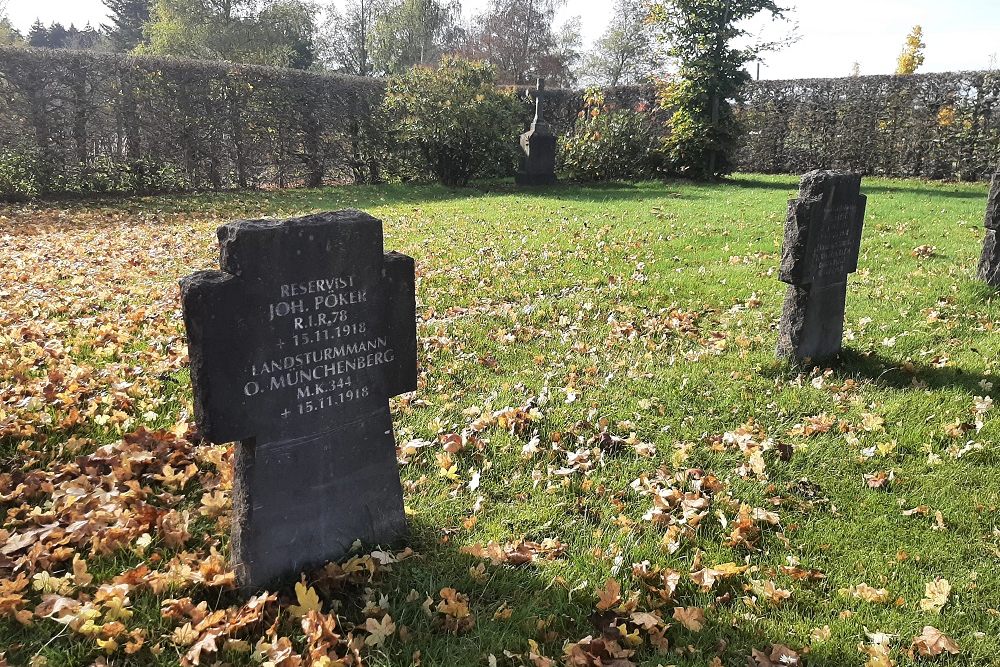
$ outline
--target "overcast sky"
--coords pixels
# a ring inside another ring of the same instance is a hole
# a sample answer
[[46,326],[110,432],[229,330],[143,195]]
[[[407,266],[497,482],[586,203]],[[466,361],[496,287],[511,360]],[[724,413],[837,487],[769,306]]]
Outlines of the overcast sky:
[[[922,24],[925,33],[927,61],[921,71],[939,71],[983,69],[993,65],[1000,48],[1000,0],[820,0],[786,0],[785,4],[795,7],[792,15],[798,26],[799,41],[785,50],[768,55],[762,70],[762,78],[786,78],[848,75],[855,60],[859,62],[863,74],[891,73],[905,37],[914,24]],[[81,27],[89,21],[97,26],[106,18],[101,0],[8,0],[8,14],[16,26],[25,31],[37,17],[46,23],[57,21]],[[612,0],[569,0],[561,16],[579,15],[582,19],[584,38],[589,43],[601,35],[610,15]],[[467,15],[474,14],[488,4],[488,0],[463,0]],[[767,27],[764,33],[769,39],[787,32],[787,25]]]

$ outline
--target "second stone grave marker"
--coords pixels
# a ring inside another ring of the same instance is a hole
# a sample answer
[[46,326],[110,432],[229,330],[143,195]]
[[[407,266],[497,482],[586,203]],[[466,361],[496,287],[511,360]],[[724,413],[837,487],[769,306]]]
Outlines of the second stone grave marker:
[[238,580],[245,588],[259,588],[279,578],[345,555],[357,538],[368,543],[390,543],[405,534],[406,528],[388,397],[416,389],[416,333],[413,259],[396,253],[383,253],[382,222],[359,211],[341,211],[282,221],[264,220],[238,221],[219,227],[221,271],[201,271],[181,280],[184,319],[188,335],[196,420],[205,438],[216,443],[239,440],[235,463],[232,553]]
[[1000,232],[1000,173],[993,175],[985,219],[985,234],[983,248],[978,270],[978,278],[992,287],[1000,288],[1000,242],[997,237]]
[[521,167],[515,178],[516,184],[524,186],[534,186],[551,185],[557,182],[555,174],[557,139],[544,117],[545,79],[538,78],[535,96],[536,112],[529,130],[520,136],[520,144],[523,154],[521,158]]
[[779,356],[803,360],[821,360],[836,356],[841,351],[846,302],[848,275],[857,270],[867,197],[860,194],[861,175],[818,170],[807,173],[802,177],[798,199],[790,201],[784,237],[779,279],[788,284],[781,319],[777,352]]

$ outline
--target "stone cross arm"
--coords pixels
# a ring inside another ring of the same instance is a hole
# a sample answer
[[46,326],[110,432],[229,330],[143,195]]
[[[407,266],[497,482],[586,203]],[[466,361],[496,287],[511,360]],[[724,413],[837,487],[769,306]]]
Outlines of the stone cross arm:
[[545,85],[545,78],[538,78],[535,94],[535,116],[533,122],[535,124],[544,123],[544,107]]
[[788,283],[782,311],[777,351],[778,357],[817,361],[837,356],[842,350],[848,275],[857,270],[867,197],[860,194],[861,178],[858,174],[818,170],[807,173],[802,177],[798,199],[789,202],[779,274],[779,280]]

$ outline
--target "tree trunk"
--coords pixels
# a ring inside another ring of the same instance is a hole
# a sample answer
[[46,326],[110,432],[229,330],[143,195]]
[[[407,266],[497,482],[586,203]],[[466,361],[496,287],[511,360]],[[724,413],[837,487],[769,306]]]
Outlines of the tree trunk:
[[[711,118],[713,146],[709,152],[708,175],[711,179],[716,176],[718,153],[717,145],[721,110],[721,79],[720,72],[717,70],[715,85],[712,98]],[[716,63],[721,63],[722,53],[725,46],[724,32],[729,23],[731,10],[731,0],[726,0],[724,9],[716,36],[716,47],[715,51]]]

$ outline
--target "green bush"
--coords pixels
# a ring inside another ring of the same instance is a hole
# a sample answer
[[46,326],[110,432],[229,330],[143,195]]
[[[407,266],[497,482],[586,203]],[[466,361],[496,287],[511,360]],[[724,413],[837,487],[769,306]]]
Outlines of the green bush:
[[102,157],[87,165],[78,165],[68,173],[65,191],[83,194],[118,193],[137,194],[159,192],[174,192],[188,189],[187,180],[179,169],[170,165],[159,166],[143,160],[124,163]]
[[657,82],[657,99],[659,107],[675,110],[667,121],[662,146],[666,169],[672,174],[695,179],[713,179],[731,173],[736,167],[734,159],[742,134],[730,102],[720,103],[718,123],[713,123],[710,107],[710,96],[705,82],[676,78]]
[[57,171],[48,165],[36,154],[23,152],[3,151],[0,155],[0,200],[22,200],[50,194],[86,195],[101,194],[139,194],[182,191],[190,189],[190,184],[181,170],[171,165],[155,165],[145,160],[137,160],[129,163],[117,162],[105,157],[98,157],[93,163],[68,165]]
[[559,154],[559,171],[570,179],[580,181],[633,180],[651,179],[657,176],[662,160],[654,127],[653,112],[640,106],[636,110],[619,108],[606,103],[601,89],[591,88],[586,91],[584,108],[579,113],[572,131],[561,138]]
[[520,107],[513,91],[497,88],[494,66],[481,62],[475,62],[446,57],[437,68],[415,67],[388,80],[385,107],[397,120],[401,143],[411,148],[417,171],[435,177],[444,185],[463,186],[472,178],[510,172],[513,166],[520,125]]
[[40,182],[40,175],[43,171],[41,160],[37,155],[3,150],[0,154],[0,199],[7,200],[15,200],[31,198],[37,196],[44,188],[44,184]]

